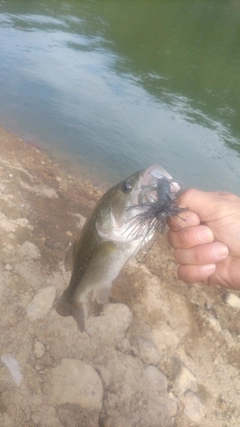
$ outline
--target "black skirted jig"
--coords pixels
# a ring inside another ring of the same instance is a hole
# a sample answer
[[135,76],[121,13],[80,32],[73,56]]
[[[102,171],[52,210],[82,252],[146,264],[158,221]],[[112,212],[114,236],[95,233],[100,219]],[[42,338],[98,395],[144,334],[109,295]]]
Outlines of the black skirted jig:
[[158,179],[156,184],[146,186],[139,195],[139,205],[129,208],[132,209],[141,208],[141,212],[129,221],[131,228],[134,224],[134,230],[132,228],[132,234],[135,229],[135,238],[137,238],[141,235],[146,235],[153,234],[158,231],[158,232],[163,233],[168,219],[174,216],[181,218],[180,214],[187,209],[183,208],[180,208],[178,203],[176,201],[177,199],[183,191],[183,184],[182,184],[171,178],[167,178],[166,176],[163,176]]

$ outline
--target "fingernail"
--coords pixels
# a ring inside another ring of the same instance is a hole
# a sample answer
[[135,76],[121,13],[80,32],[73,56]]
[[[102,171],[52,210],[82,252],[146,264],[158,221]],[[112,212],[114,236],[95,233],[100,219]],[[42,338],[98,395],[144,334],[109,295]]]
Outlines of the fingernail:
[[227,246],[219,242],[215,242],[212,247],[212,253],[215,259],[219,261],[226,258],[228,255],[229,251]]
[[205,227],[200,228],[197,233],[197,236],[201,244],[202,243],[208,243],[213,241],[214,237],[212,232],[210,228],[203,226]]
[[216,269],[216,265],[214,264],[209,264],[207,265],[202,265],[200,268],[200,270],[203,275],[208,276],[212,274],[215,270]]

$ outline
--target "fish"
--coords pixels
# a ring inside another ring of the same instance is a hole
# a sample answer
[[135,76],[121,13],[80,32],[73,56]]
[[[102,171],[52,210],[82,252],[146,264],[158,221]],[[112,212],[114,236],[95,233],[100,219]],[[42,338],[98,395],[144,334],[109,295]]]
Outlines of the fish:
[[163,231],[168,218],[181,212],[176,200],[182,190],[182,185],[176,181],[161,166],[153,165],[144,170],[136,172],[108,190],[97,203],[90,216],[86,221],[80,235],[67,251],[64,263],[66,270],[72,269],[71,279],[68,286],[64,291],[57,304],[56,309],[57,313],[62,316],[73,316],[80,331],[83,332],[85,328],[85,323],[84,319],[86,310],[92,300],[101,305],[107,302],[113,281],[128,261],[138,253],[152,238],[158,229]]

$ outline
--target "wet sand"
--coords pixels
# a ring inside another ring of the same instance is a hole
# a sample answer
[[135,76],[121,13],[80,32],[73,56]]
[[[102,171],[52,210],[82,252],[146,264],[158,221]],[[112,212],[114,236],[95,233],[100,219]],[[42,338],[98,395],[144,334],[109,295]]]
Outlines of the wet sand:
[[69,273],[65,272],[63,262],[66,249],[79,233],[85,218],[103,193],[103,188],[92,183],[79,173],[70,175],[67,167],[58,164],[45,153],[0,128],[0,197],[1,201],[0,220],[1,250],[0,309],[0,426],[7,427],[78,427],[86,426],[115,427],[188,427],[192,426],[211,427],[236,427],[240,425],[240,410],[239,405],[240,383],[239,375],[240,365],[240,293],[215,288],[206,288],[199,284],[188,286],[178,279],[172,252],[161,235],[150,252],[130,262],[115,280],[110,299],[99,316],[86,318],[86,331],[81,334],[72,318],[61,318],[55,311],[56,302],[69,281]]

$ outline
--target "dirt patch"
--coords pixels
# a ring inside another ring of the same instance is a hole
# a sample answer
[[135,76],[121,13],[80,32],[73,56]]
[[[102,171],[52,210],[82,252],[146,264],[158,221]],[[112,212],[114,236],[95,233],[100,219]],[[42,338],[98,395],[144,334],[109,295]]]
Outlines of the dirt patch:
[[0,425],[6,427],[61,427],[89,426],[112,427],[188,427],[192,426],[211,427],[236,427],[240,425],[239,397],[240,393],[240,350],[239,293],[216,288],[206,288],[198,284],[189,287],[178,279],[172,252],[161,235],[150,252],[131,262],[120,274],[113,286],[110,299],[99,316],[86,318],[86,331],[81,334],[72,318],[62,318],[55,312],[55,304],[69,280],[69,273],[64,271],[63,260],[67,248],[79,233],[85,218],[103,193],[102,189],[79,175],[73,175],[35,147],[0,129],[1,156],[0,161],[0,235],[1,239],[0,256],[1,275],[0,280]]

